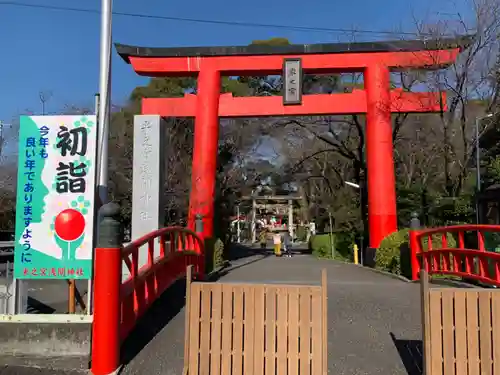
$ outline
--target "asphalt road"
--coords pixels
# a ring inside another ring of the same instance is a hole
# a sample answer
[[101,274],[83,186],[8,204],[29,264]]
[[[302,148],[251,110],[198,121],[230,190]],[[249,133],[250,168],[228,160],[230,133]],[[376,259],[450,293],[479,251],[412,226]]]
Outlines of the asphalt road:
[[[321,269],[326,267],[328,274],[328,312],[329,374],[385,374],[399,375],[419,373],[418,369],[421,365],[421,338],[419,285],[405,282],[382,275],[361,267],[328,260],[319,260],[307,255],[301,255],[290,258],[276,258],[272,256],[249,255],[234,261],[232,269],[219,281],[244,282],[290,283],[318,284]],[[135,332],[129,339],[123,352],[125,366],[122,374],[133,375],[181,375],[183,364],[184,336],[184,312],[180,301],[172,305],[174,294],[181,301],[183,285],[179,285],[176,292],[172,291],[158,302],[148,313]]]

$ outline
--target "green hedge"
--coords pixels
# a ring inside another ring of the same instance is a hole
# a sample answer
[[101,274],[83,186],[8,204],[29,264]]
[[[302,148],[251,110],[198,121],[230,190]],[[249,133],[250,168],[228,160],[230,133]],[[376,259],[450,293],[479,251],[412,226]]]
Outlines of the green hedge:
[[[390,235],[383,239],[376,253],[376,268],[396,274],[411,278],[411,264],[410,257],[409,234],[409,228],[405,228]],[[432,236],[432,243],[434,248],[438,248],[441,247],[441,234],[437,234]],[[456,241],[452,234],[448,232],[447,239],[448,247],[456,247]],[[424,239],[422,244],[425,248],[427,245],[427,239]]]
[[[322,258],[326,258],[331,259],[332,255],[330,237],[330,233],[320,234],[311,236],[309,243],[309,248],[316,257]],[[348,261],[352,259],[352,242],[347,241],[347,236],[343,236],[342,234],[334,233],[332,235],[333,243],[335,251],[335,259]]]
[[297,226],[295,235],[298,241],[305,241],[307,237],[307,231],[305,226]]
[[223,265],[224,261],[224,244],[222,240],[218,238],[210,238],[205,240],[205,248],[206,260],[205,271],[207,274],[211,272],[215,269]]

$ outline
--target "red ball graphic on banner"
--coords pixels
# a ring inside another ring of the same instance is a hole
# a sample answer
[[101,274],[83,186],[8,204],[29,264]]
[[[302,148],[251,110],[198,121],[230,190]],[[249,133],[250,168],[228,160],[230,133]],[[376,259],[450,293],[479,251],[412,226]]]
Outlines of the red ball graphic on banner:
[[85,228],[85,220],[83,216],[79,211],[72,209],[66,209],[58,214],[55,220],[54,228],[58,236],[62,239],[66,241],[73,241],[80,237],[83,233]]

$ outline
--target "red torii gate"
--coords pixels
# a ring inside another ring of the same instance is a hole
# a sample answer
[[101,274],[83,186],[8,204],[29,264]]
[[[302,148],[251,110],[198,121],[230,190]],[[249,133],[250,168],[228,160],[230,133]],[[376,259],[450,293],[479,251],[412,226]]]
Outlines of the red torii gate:
[[[204,219],[204,237],[213,236],[213,207],[219,131],[219,117],[246,117],[269,116],[367,114],[366,139],[366,151],[368,175],[368,211],[370,247],[377,248],[384,237],[397,230],[396,202],[392,134],[391,112],[435,112],[447,109],[445,93],[413,93],[390,89],[390,73],[391,69],[412,68],[435,69],[445,67],[454,62],[460,52],[470,44],[472,37],[465,36],[460,38],[432,41],[402,41],[308,45],[224,47],[150,48],[116,44],[117,51],[124,60],[132,65],[137,74],[147,76],[198,76],[197,95],[188,94],[181,98],[144,98],[142,102],[142,114],[155,114],[167,117],[195,117],[194,149],[192,167],[192,182],[188,226],[194,228],[195,214],[201,214]],[[230,94],[220,94],[221,76],[254,76],[279,75],[283,73],[284,59],[299,58],[305,74],[331,74],[345,72],[364,72],[364,90],[355,90],[351,93],[304,95],[300,105],[284,105],[282,97],[234,97]]]

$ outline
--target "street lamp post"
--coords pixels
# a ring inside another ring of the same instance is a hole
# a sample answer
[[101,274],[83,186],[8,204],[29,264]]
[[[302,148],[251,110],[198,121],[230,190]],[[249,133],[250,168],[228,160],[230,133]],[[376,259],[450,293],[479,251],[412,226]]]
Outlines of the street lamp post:
[[107,203],[108,197],[108,144],[110,120],[111,102],[111,55],[112,33],[112,0],[101,0],[101,20],[100,53],[99,96],[100,101],[99,105],[98,122],[98,155],[97,159],[98,169],[98,192],[101,204]]
[[237,224],[236,222],[237,228],[237,243],[240,243],[240,238],[241,234],[240,227],[240,206],[241,205],[237,204]]
[[493,116],[491,113],[484,116],[477,117],[475,121],[475,131],[476,153],[476,223],[480,225],[481,214],[480,216],[479,194],[481,190],[481,181],[480,160],[481,156],[480,151],[480,143],[479,145],[480,138],[479,129],[480,123],[484,120]]
[[[360,201],[361,217],[363,217],[363,193],[361,185],[352,182],[346,181],[344,181],[345,184],[359,190]],[[361,243],[359,248],[360,258],[360,262],[363,266],[363,234],[361,238]]]

